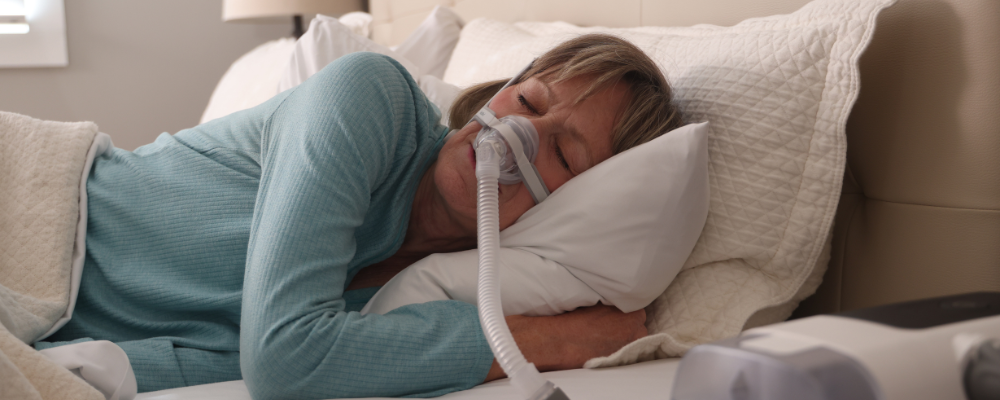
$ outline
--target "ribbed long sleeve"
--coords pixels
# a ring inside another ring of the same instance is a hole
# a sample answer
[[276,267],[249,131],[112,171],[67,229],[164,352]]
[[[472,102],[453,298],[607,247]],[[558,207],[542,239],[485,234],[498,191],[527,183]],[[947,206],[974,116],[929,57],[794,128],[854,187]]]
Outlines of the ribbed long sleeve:
[[283,93],[260,106],[172,135],[161,135],[155,143],[132,152],[117,150],[110,156],[98,160],[87,185],[90,199],[86,264],[77,308],[72,321],[49,340],[58,341],[87,337],[117,341],[131,358],[141,391],[244,377],[254,399],[392,396],[436,396],[482,383],[493,359],[479,326],[475,307],[455,300],[407,306],[386,315],[361,315],[355,312],[365,302],[343,288],[359,269],[393,255],[402,243],[417,183],[440,149],[446,129],[436,124],[438,114],[403,68],[386,57],[363,53],[342,58],[296,88]]

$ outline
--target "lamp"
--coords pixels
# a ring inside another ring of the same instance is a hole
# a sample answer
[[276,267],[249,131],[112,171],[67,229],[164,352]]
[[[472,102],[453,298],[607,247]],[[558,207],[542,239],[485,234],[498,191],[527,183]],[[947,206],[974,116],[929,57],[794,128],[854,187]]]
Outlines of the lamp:
[[29,33],[30,29],[26,19],[26,9],[24,4],[24,0],[0,0],[0,34],[24,34]]
[[292,16],[294,25],[293,35],[297,38],[304,34],[301,14],[321,14],[335,16],[354,11],[362,11],[365,7],[365,0],[223,0],[223,20],[227,22],[232,21],[239,21],[264,20]]

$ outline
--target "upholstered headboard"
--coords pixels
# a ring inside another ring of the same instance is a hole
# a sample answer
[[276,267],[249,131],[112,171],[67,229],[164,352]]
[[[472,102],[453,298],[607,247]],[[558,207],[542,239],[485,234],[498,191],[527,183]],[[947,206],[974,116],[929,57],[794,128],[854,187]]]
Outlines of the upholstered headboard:
[[[861,60],[862,88],[848,124],[848,165],[834,229],[833,255],[819,291],[799,307],[798,315],[838,311],[894,302],[978,290],[1000,290],[1000,45],[1000,0],[903,0],[880,15],[874,40]],[[449,5],[468,21],[482,16],[509,22],[526,20],[545,21],[561,20],[580,25],[625,26],[683,26],[701,23],[732,25],[746,18],[791,12],[805,4],[807,0],[706,0],[695,2],[680,0],[513,0],[501,2],[482,0],[370,0],[374,40],[388,45],[399,44],[437,4]]]
[[701,23],[709,23],[728,26],[750,17],[786,13],[796,10],[809,1],[805,0],[778,0],[756,1],[722,0],[701,0],[696,4],[679,0],[510,0],[502,1],[480,0],[370,0],[369,5],[373,18],[373,39],[377,42],[390,45],[399,44],[414,30],[436,5],[445,5],[455,10],[466,20],[482,17],[508,22],[523,21],[563,21],[584,26],[628,27],[637,26],[686,26]]

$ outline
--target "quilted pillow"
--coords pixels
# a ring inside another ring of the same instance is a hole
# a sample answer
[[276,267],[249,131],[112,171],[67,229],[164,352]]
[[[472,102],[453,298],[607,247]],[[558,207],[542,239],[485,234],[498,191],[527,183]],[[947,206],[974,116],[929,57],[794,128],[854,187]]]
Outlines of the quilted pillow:
[[587,367],[618,365],[652,358],[678,356],[696,344],[736,335],[746,326],[776,322],[787,318],[799,301],[815,291],[829,256],[829,236],[840,193],[846,154],[845,123],[858,92],[859,80],[857,61],[870,40],[878,13],[895,0],[816,0],[792,14],[750,19],[731,27],[702,25],[680,28],[646,27],[625,29],[583,28],[563,23],[504,23],[480,19],[466,24],[443,80],[460,86],[509,77],[535,57],[568,38],[591,32],[613,33],[638,45],[660,65],[675,91],[677,103],[689,121],[710,121],[709,152],[710,209],[706,225],[690,257],[668,289],[647,308],[649,335],[610,356],[589,361]]

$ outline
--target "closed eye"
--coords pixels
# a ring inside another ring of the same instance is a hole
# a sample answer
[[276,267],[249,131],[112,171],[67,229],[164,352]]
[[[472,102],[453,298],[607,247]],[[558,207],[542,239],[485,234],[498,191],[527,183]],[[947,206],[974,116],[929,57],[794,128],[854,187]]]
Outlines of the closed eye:
[[524,96],[519,94],[517,97],[519,103],[526,108],[533,114],[536,115],[540,115],[539,111],[533,107],[530,103],[528,103]]
[[572,174],[572,172],[562,152],[561,148],[558,144],[554,146],[557,157],[561,165],[568,171]]

